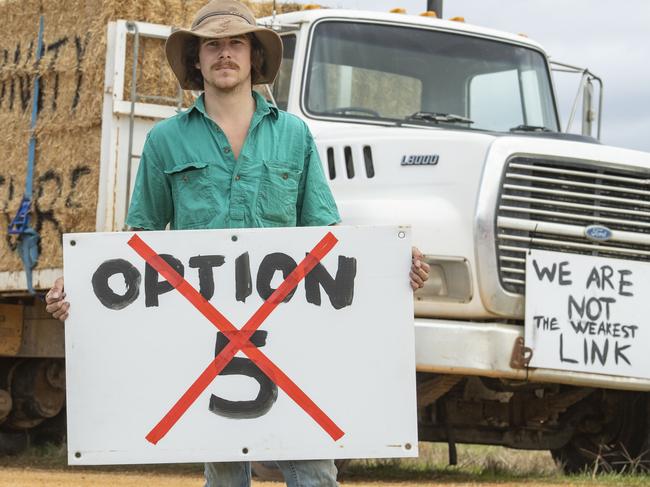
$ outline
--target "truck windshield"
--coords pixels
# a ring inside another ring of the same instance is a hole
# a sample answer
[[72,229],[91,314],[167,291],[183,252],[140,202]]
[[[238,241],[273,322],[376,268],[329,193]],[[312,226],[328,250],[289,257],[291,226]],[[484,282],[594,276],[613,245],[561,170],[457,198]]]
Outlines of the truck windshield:
[[530,127],[559,131],[546,61],[541,53],[529,48],[483,38],[419,28],[344,21],[324,21],[316,25],[313,34],[305,97],[305,108],[311,115],[372,121],[381,120],[409,123],[463,126],[474,129],[497,131],[524,130]]

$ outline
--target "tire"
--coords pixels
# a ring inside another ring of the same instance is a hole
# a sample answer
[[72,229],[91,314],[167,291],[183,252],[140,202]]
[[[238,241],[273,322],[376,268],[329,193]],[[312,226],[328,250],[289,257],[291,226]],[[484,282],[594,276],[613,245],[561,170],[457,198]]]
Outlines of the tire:
[[[263,462],[252,462],[251,466],[253,474],[262,481],[284,481],[282,473],[274,461],[265,461]],[[335,462],[339,475],[344,470],[350,461],[349,459],[337,459]]]
[[[594,409],[592,414],[588,414],[578,425],[572,439],[562,447],[551,451],[552,456],[557,464],[568,474],[581,473],[587,471],[591,473],[623,472],[632,473],[647,470],[648,410],[648,399],[646,393],[610,392],[599,395],[599,401],[591,405]],[[577,404],[576,407],[587,406],[586,404]]]

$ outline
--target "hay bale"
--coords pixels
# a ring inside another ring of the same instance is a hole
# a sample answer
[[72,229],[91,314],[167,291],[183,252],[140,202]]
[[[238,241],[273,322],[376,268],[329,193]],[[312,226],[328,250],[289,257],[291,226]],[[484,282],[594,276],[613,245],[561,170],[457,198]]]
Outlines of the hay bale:
[[[36,73],[40,75],[41,91],[38,122],[35,131],[37,146],[34,174],[32,225],[41,234],[39,269],[62,267],[61,233],[94,231],[95,227],[100,155],[100,137],[106,43],[106,26],[109,21],[123,19],[187,27],[204,0],[13,0],[0,2],[0,129],[4,140],[0,173],[0,272],[22,270],[22,264],[15,250],[17,240],[7,234],[7,226],[16,213],[23,195],[26,171],[33,84]],[[172,97],[177,95],[177,83],[166,62],[163,40],[141,39],[138,61],[137,91],[141,94]],[[44,47],[42,59],[37,64],[36,53],[39,19],[41,13],[44,17]],[[271,14],[272,3],[247,2],[258,17]],[[295,4],[279,4],[279,12],[295,10],[300,7]],[[126,66],[132,66],[132,48],[128,44]],[[127,69],[125,93],[129,94],[131,71]],[[185,105],[191,103],[190,96],[186,94]]]
[[[37,145],[34,174],[32,224],[41,234],[41,256],[38,268],[61,267],[60,237],[63,232],[94,229],[97,189],[105,41],[105,25],[101,14],[102,1],[45,1],[27,0],[6,2],[0,5],[0,114],[0,128],[5,136],[5,162],[0,170],[0,236],[0,271],[20,270],[23,266],[15,252],[16,238],[7,235],[7,226],[18,209],[24,190],[34,80],[37,72],[40,76],[39,118],[35,131]],[[39,17],[42,12],[44,19],[44,43],[41,61],[36,63]],[[72,186],[88,187],[86,192],[78,197],[70,195]],[[88,169],[76,170],[80,160],[84,160]]]

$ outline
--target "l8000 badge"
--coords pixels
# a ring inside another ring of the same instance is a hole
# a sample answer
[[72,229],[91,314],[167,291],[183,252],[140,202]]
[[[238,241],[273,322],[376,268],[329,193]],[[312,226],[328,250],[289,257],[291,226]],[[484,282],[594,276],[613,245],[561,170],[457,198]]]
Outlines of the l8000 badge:
[[406,155],[402,156],[401,163],[402,166],[423,165],[437,165],[439,160],[439,154],[426,154],[424,155]]

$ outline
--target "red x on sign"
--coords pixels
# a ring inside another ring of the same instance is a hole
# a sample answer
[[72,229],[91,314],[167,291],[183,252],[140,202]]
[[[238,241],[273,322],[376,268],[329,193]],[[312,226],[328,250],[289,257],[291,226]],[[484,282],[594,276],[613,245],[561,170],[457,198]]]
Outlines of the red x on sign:
[[241,349],[275,384],[282,389],[336,441],[345,434],[306,394],[259,349],[248,340],[268,316],[333,247],[338,241],[332,233],[328,232],[243,326],[238,329],[135,233],[128,243],[133,249],[177,290],[200,312],[229,339],[228,345],[219,353],[169,411],[146,436],[147,441],[155,444],[162,439],[198,397]]

